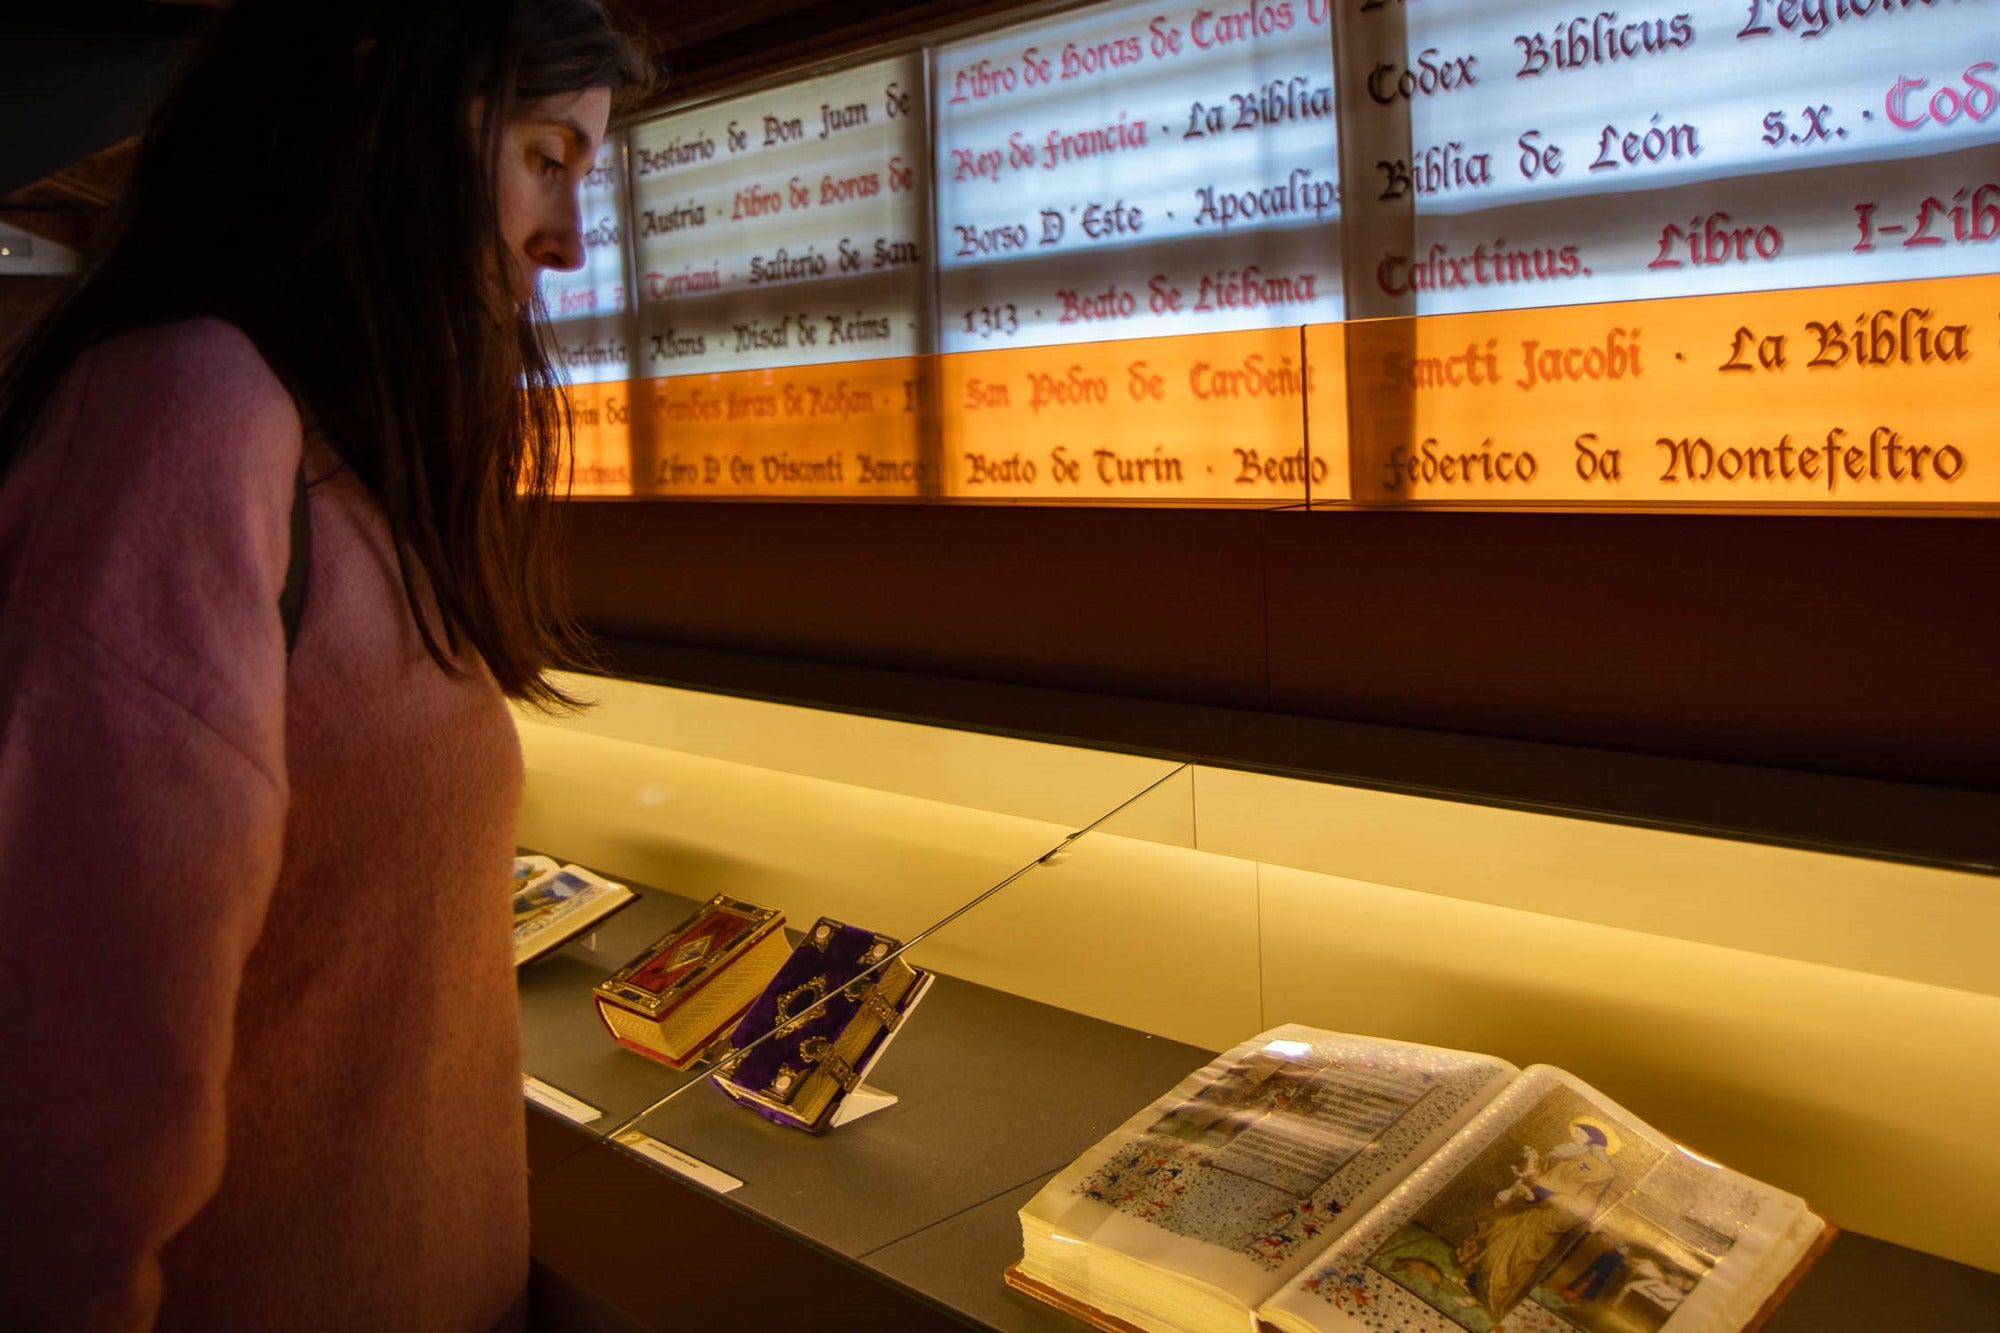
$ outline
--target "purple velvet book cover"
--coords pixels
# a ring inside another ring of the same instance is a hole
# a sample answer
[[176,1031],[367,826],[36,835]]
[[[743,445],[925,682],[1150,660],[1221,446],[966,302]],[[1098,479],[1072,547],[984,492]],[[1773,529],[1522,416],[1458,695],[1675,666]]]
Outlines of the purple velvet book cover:
[[[894,939],[823,917],[809,931],[745,1015],[729,1040],[742,1051],[713,1076],[727,1094],[777,1123],[819,1132],[898,1021],[922,974],[899,960],[877,968],[899,945]],[[759,1044],[750,1045],[768,1032],[774,1034]]]

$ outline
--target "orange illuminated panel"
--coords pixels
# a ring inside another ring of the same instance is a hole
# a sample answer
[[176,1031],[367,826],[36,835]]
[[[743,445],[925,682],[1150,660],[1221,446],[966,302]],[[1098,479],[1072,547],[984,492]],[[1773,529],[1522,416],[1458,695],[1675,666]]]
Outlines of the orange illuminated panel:
[[631,459],[630,386],[622,381],[569,385],[564,391],[569,403],[574,445],[571,494],[578,496],[628,495],[632,493]]
[[1309,489],[1345,496],[1344,428],[1305,455],[1304,394],[1341,396],[1344,369],[1338,354],[1306,367],[1298,328],[1283,328],[952,354],[939,358],[945,495],[961,499],[1166,503],[1240,502],[1269,506],[1305,502]]
[[653,380],[638,388],[651,407],[656,457],[640,491],[648,494],[730,498],[909,497],[925,493],[929,482],[918,441],[919,358],[899,358],[679,376]]
[[[1363,502],[1679,506],[1773,505],[2000,505],[2000,430],[1991,405],[2000,398],[2000,277],[1986,276],[1361,322],[1349,325],[1355,499]],[[1334,403],[1316,403],[1314,431]]]

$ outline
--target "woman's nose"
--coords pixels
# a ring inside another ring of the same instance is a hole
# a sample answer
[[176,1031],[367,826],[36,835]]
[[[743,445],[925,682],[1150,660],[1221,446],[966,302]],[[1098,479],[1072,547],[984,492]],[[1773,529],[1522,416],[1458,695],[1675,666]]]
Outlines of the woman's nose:
[[544,267],[564,271],[581,269],[585,258],[585,249],[582,238],[578,203],[573,196],[555,219],[536,235],[536,250],[532,257]]

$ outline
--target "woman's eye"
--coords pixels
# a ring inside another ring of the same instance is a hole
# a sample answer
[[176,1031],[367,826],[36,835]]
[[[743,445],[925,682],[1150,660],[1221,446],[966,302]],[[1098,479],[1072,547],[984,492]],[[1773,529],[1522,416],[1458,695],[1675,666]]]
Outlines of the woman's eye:
[[561,176],[565,170],[565,165],[561,160],[553,158],[545,154],[540,154],[541,168],[543,176],[554,177]]

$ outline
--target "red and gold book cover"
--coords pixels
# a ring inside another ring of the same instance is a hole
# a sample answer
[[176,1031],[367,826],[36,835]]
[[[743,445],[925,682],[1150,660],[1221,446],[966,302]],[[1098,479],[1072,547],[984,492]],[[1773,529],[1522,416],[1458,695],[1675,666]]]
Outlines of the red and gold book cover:
[[773,975],[787,953],[779,911],[719,895],[594,989],[597,1009],[614,1037],[628,1048],[679,1069],[695,1061],[733,1023]]

